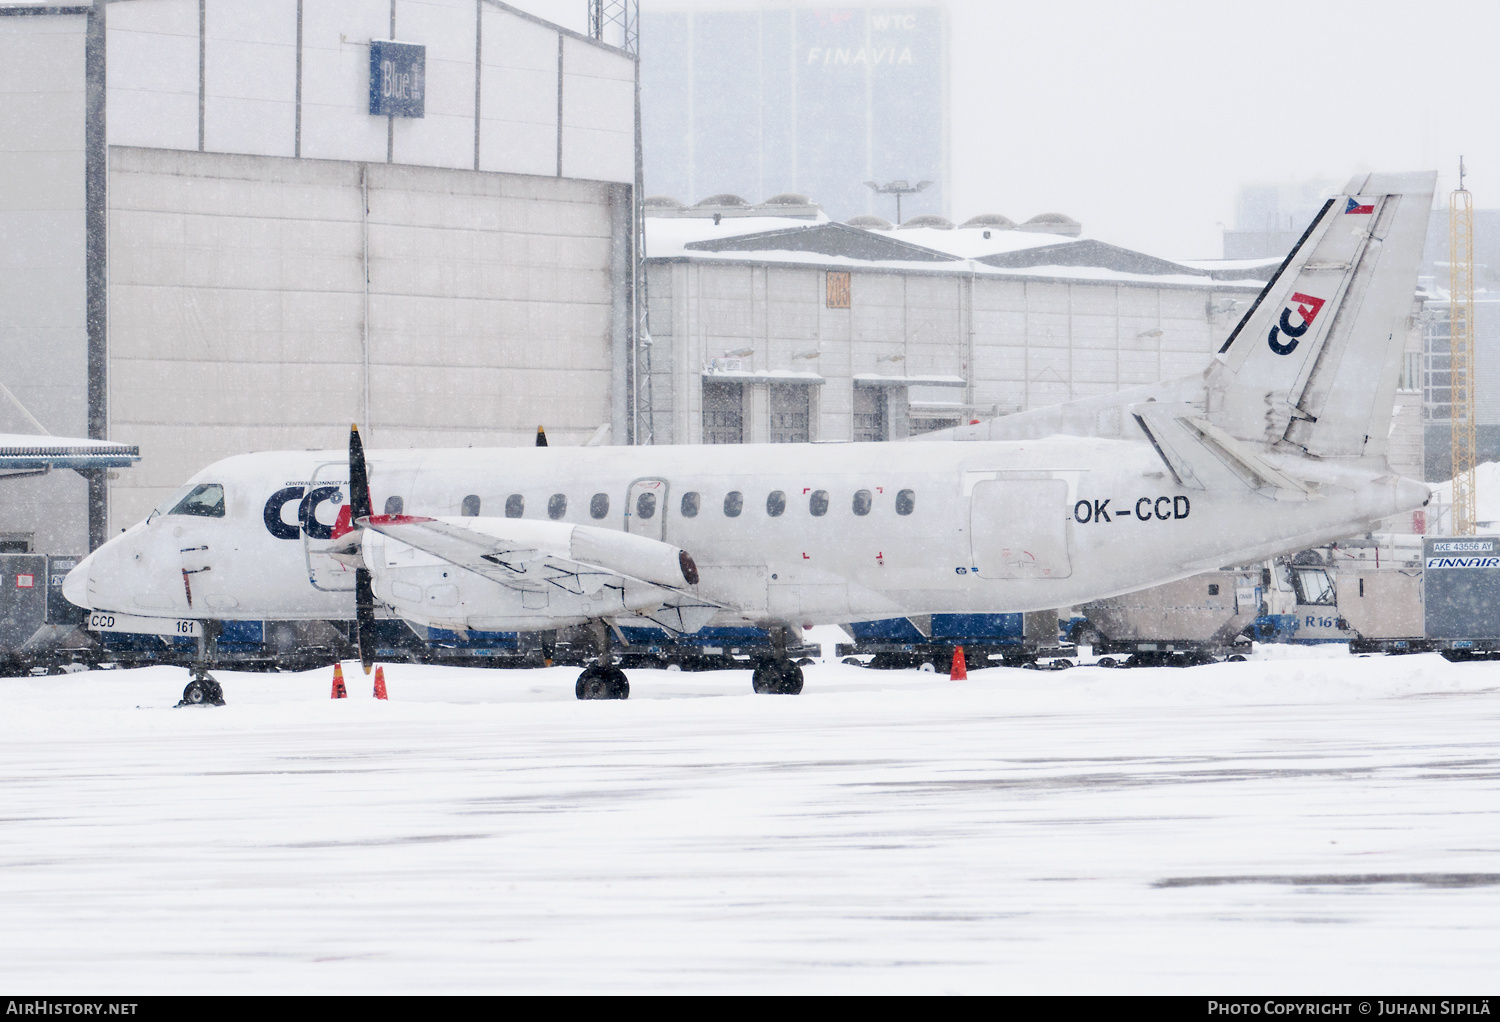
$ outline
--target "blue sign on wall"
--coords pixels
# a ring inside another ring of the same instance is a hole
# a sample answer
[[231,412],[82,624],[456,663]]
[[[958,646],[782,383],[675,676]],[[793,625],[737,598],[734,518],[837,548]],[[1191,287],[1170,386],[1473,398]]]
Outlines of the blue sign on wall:
[[384,115],[423,118],[425,106],[425,45],[372,40],[370,49],[369,113],[373,115]]

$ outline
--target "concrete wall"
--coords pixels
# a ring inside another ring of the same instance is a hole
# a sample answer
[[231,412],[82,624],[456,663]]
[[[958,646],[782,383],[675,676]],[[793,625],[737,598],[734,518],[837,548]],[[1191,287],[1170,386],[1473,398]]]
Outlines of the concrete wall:
[[[114,145],[505,171],[628,183],[634,180],[633,103],[634,61],[624,55],[487,0],[302,0],[283,0],[205,0],[201,21],[198,0],[125,0],[108,6],[109,142]],[[369,41],[390,38],[427,46],[425,117],[373,117],[368,113]]]
[[[6,54],[6,73],[0,76],[0,380],[50,433],[74,437],[87,436],[85,221],[85,16],[0,16],[0,42]],[[87,550],[86,485],[74,472],[64,470],[39,479],[0,479],[0,532],[33,534],[36,549],[49,552],[77,552]],[[0,394],[0,431],[29,433],[37,431],[28,417]]]
[[[855,376],[957,376],[967,385],[954,388],[912,388],[912,401],[953,403],[953,415],[988,417],[1106,393],[1202,370],[1232,328],[1233,316],[1208,311],[1226,298],[1250,299],[1254,289],[1205,287],[1201,289],[987,278],[955,274],[852,272],[850,309],[826,309],[823,269],[683,261],[651,263],[648,274],[657,442],[697,442],[701,435],[701,374],[706,361],[748,347],[745,369],[819,373],[827,380],[817,390],[814,440],[846,440],[851,436]],[[796,357],[818,351],[816,359]]]
[[610,194],[625,186],[575,180],[421,168],[115,147],[110,151],[110,437],[141,446],[142,462],[112,483],[112,529],[137,521],[187,477],[220,457],[252,450],[342,446],[350,421],[359,421],[371,447],[529,444],[539,423],[561,442],[580,442],[609,419]]

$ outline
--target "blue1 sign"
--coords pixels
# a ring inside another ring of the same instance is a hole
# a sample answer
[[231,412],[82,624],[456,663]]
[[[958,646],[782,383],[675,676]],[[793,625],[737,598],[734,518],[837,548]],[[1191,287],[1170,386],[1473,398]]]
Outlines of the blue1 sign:
[[424,116],[425,94],[425,45],[372,40],[370,47],[369,111],[372,115],[413,117],[420,118]]

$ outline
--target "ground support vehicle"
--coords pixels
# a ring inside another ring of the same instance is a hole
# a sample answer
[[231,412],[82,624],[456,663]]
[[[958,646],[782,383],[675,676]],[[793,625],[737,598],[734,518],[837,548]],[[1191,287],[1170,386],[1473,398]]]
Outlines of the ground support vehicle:
[[1170,583],[1086,604],[1077,609],[1081,617],[1071,622],[1071,637],[1078,646],[1089,646],[1099,666],[1191,666],[1221,659],[1242,659],[1251,649],[1246,633],[1260,615],[1264,602],[1264,571],[1257,567],[1204,573]]
[[1426,636],[1423,608],[1423,572],[1418,560],[1417,566],[1374,569],[1370,567],[1340,567],[1337,573],[1337,606],[1339,617],[1347,623],[1350,633],[1350,650],[1354,653],[1403,653],[1432,651],[1437,648]]
[[1248,633],[1256,642],[1306,645],[1349,642],[1353,636],[1347,623],[1339,613],[1335,576],[1328,559],[1329,551],[1307,550],[1288,557],[1276,558],[1263,569],[1264,605]]
[[81,557],[30,554],[0,554],[0,675],[9,676],[68,672],[86,667],[98,656],[98,641],[80,628],[85,614],[62,596],[62,581]]
[[[328,622],[276,622],[244,621],[222,623],[211,637],[213,647],[207,657],[213,665],[241,671],[301,671],[329,665],[350,655],[347,630]],[[191,667],[205,658],[198,634],[158,635],[135,632],[98,630],[99,650],[90,662],[92,666],[132,667],[159,664]]]
[[967,667],[989,666],[1037,667],[1042,660],[1050,667],[1072,666],[1064,657],[1074,652],[1071,644],[1062,642],[1058,629],[1058,614],[1054,610],[1020,614],[945,614],[850,623],[842,627],[856,639],[853,643],[839,643],[837,649],[838,658],[877,669],[920,668],[949,672],[956,647],[962,646]]
[[[616,647],[615,654],[625,667],[660,667],[696,670],[740,669],[771,657],[775,652],[774,637],[766,630],[750,627],[705,627],[696,633],[672,635],[661,629],[649,627],[625,627],[620,631],[627,644]],[[785,657],[805,665],[821,654],[821,645],[797,642],[793,638],[785,646]]]
[[[435,628],[410,627],[398,621],[383,622],[382,634],[406,631],[406,636],[396,636],[388,647],[383,643],[378,652],[382,657],[465,666],[526,667],[560,664],[583,666],[597,657],[596,641],[587,628],[560,629],[554,632],[453,632]],[[770,632],[755,628],[704,628],[694,634],[673,634],[659,628],[626,626],[613,633],[612,654],[620,667],[661,667],[693,670],[740,668],[772,655],[774,644]],[[817,645],[790,643],[785,652],[794,659],[816,657],[821,649]]]
[[1500,658],[1500,536],[1429,537],[1424,540],[1422,579],[1423,638],[1448,660],[1488,659]]
[[[1370,536],[1365,542],[1344,543],[1328,550],[1324,558],[1332,567],[1332,580],[1326,585],[1315,576],[1322,571],[1305,552],[1287,565],[1288,580],[1299,598],[1292,627],[1280,626],[1279,631],[1295,642],[1348,641],[1351,652],[1398,654],[1435,651],[1452,660],[1500,658],[1500,560],[1500,537]],[[1330,624],[1339,631],[1326,639],[1316,636]],[[1326,610],[1331,594],[1333,612]]]
[[[499,668],[538,667],[549,664],[585,665],[597,656],[596,642],[585,628],[551,632],[461,632],[414,626],[393,617],[376,621],[377,658],[383,661]],[[350,622],[290,621],[270,622],[223,622],[214,638],[210,663],[236,670],[310,670],[356,656]],[[672,635],[660,629],[630,627],[614,635],[613,655],[625,666],[664,667],[694,670],[741,668],[771,656],[776,649],[770,632],[754,628],[706,628],[693,635]],[[51,663],[51,658],[91,666],[133,667],[159,663],[191,667],[205,658],[198,641],[202,622],[181,621],[182,634],[153,634],[116,630],[112,615],[93,615],[100,618],[94,631],[76,630],[88,649],[75,653],[53,651],[45,661],[34,655],[9,673],[27,673],[34,663]],[[786,645],[786,656],[807,661],[821,653],[819,645],[793,642]]]

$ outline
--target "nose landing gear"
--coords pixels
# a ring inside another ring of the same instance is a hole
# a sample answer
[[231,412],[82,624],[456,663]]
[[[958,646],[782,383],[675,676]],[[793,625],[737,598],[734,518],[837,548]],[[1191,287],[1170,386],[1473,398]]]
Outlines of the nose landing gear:
[[192,668],[194,676],[183,691],[182,699],[176,706],[221,706],[225,704],[221,685],[200,665],[196,665]]
[[202,621],[198,645],[197,659],[190,668],[192,678],[184,689],[181,700],[176,706],[220,706],[225,705],[221,684],[209,674],[208,666],[215,659],[217,650],[217,639],[221,625],[216,621]]

